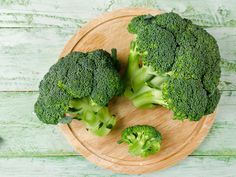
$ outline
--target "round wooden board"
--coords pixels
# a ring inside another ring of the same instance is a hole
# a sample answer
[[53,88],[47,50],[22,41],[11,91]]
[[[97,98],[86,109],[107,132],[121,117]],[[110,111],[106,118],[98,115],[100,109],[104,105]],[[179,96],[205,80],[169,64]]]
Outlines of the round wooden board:
[[[104,137],[97,137],[89,133],[81,122],[74,120],[70,125],[60,125],[60,127],[69,141],[76,150],[77,151],[89,160],[98,165],[119,173],[138,174],[146,173],[162,169],[171,166],[189,155],[197,147],[207,134],[215,118],[215,113],[204,117],[198,122],[191,122],[187,120],[183,121],[172,120],[172,112],[160,106],[154,109],[148,110],[143,110],[137,109],[124,97],[114,98],[109,106],[111,112],[117,116],[117,124],[108,136]],[[143,14],[160,14],[160,11],[156,10],[134,8],[136,9],[124,9],[105,14],[97,19],[93,20],[82,28],[80,30],[77,34],[75,34],[65,47],[60,56],[64,56],[72,51],[89,51],[101,48],[109,51],[113,48],[117,48],[119,59],[123,69],[125,67],[129,50],[129,44],[133,37],[134,36],[127,32],[127,26],[130,20],[135,16]],[[132,125],[136,125],[139,124],[146,124],[154,126],[163,134],[163,140],[160,152],[147,158],[134,157],[128,154],[128,148],[126,144],[117,144],[122,130]]]

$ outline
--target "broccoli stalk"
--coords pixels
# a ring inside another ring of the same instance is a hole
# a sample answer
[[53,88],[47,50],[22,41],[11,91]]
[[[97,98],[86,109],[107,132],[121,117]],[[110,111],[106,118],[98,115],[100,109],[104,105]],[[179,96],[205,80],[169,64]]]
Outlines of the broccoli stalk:
[[96,103],[89,98],[87,97],[86,97],[82,99],[73,99],[70,101],[69,108],[67,115],[68,116],[78,120],[82,121],[85,125],[91,132],[99,136],[103,136],[109,133],[111,129],[112,129],[116,122],[116,118],[109,113],[109,110],[107,106],[101,106]]
[[126,89],[124,95],[130,99],[131,99],[135,107],[142,108],[153,108],[157,104],[165,106],[167,106],[167,103],[163,100],[161,87],[162,89],[162,85],[167,79],[169,74],[171,76],[171,72],[164,74],[161,75],[155,72],[152,68],[153,67],[148,67],[142,64],[140,58],[146,54],[142,54],[136,51],[137,45],[138,44],[134,41],[131,42],[130,53],[128,58],[128,62],[127,69],[125,74],[126,84]]

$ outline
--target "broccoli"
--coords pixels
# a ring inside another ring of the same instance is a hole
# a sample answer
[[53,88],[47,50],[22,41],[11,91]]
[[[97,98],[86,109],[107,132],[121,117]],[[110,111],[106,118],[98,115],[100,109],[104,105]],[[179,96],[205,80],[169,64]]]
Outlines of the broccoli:
[[86,53],[78,52],[73,52],[69,54],[61,59],[49,69],[49,72],[44,77],[39,86],[39,96],[34,108],[37,116],[41,121],[47,124],[70,123],[74,119],[81,120],[86,125],[87,129],[96,135],[101,136],[108,134],[116,122],[115,116],[109,113],[108,104],[113,97],[121,94],[124,90],[124,85],[118,72],[118,61],[116,57],[116,50],[112,49],[112,56],[107,52],[101,49]]
[[134,125],[136,126],[129,127],[122,131],[121,138],[118,142],[118,144],[122,143],[124,142],[128,144],[129,148],[129,153],[132,155],[137,156],[146,157],[159,151],[160,151],[160,147],[162,139],[161,133],[157,131],[154,127],[147,125]]
[[161,105],[173,111],[173,119],[177,119],[182,120],[186,118],[193,121],[198,121],[204,115],[212,113],[215,109],[220,99],[220,94],[218,87],[221,72],[220,65],[220,55],[218,46],[216,40],[200,26],[194,24],[189,20],[183,18],[172,12],[155,16],[149,15],[142,15],[133,18],[128,26],[128,31],[136,36],[130,45],[130,51],[125,77],[125,81],[126,89],[124,95],[130,99],[137,108],[151,108],[157,105]]

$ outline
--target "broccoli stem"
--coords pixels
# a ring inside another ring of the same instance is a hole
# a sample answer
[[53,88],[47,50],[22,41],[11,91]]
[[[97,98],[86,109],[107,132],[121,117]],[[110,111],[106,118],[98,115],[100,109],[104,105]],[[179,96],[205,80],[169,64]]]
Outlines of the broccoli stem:
[[150,108],[155,107],[156,104],[161,104],[159,105],[168,106],[165,102],[162,97],[162,85],[166,80],[171,73],[167,73],[162,75],[158,75],[151,67],[143,65],[140,61],[141,56],[145,55],[147,54],[141,54],[136,51],[137,45],[135,41],[131,41],[130,53],[128,59],[127,69],[125,74],[126,78],[126,89],[124,95],[130,99],[133,103],[135,107],[142,108]]
[[[153,89],[149,87],[148,87],[150,91],[145,92],[141,94],[137,94],[133,99],[132,97],[132,101],[135,107],[142,108],[150,108],[155,107],[156,103],[157,104],[164,106],[167,106],[166,102],[163,100],[162,96],[162,92],[161,90]],[[148,90],[147,88],[146,90]]]
[[108,134],[115,124],[116,122],[115,116],[110,115],[109,110],[107,106],[101,106],[92,101],[90,98],[86,97],[87,98],[79,99],[72,99],[70,102],[70,110],[74,111],[69,113],[73,115],[74,115],[73,119],[81,120],[86,126],[88,130],[95,134],[99,136],[103,136]]
[[131,42],[130,53],[128,59],[127,67],[125,75],[128,76],[125,78],[130,80],[128,81],[132,82],[130,84],[132,84],[133,78],[134,80],[133,76],[134,78],[135,73],[132,72],[136,71],[135,72],[139,70],[139,59],[140,55],[136,52],[136,47],[134,46],[136,46],[134,42]]
[[141,55],[137,52],[136,51],[136,44],[135,42],[131,42],[131,46],[130,53],[128,58],[127,69],[125,74],[126,82],[126,87],[128,87],[128,89],[126,89],[125,94],[126,95],[128,96],[131,95],[142,87],[143,83],[149,80],[153,77],[153,71],[151,71],[151,69],[147,67],[140,67],[141,65],[140,61]]

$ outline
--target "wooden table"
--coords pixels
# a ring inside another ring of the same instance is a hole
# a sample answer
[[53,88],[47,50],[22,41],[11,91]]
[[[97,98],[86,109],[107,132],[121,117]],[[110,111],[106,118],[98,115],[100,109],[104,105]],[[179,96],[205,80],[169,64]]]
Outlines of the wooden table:
[[[178,13],[182,16],[191,19],[196,23],[206,27],[207,31],[217,39],[223,59],[235,62],[236,58],[236,0],[203,0],[199,1],[191,0],[108,0],[60,0],[56,1],[42,0],[0,0],[0,138],[0,177],[75,177],[82,176],[111,177],[123,176],[93,165],[74,151],[67,142],[57,127],[45,125],[38,120],[33,112],[33,105],[38,95],[38,84],[51,65],[57,61],[58,56],[64,45],[77,30],[81,26],[89,20],[104,12],[123,7],[143,7],[156,8],[165,11],[173,11]],[[199,148],[185,160],[171,168],[143,176],[154,177],[236,177],[236,171],[236,70],[232,71],[223,68],[221,89],[223,93],[220,102],[216,121],[208,136]]]

